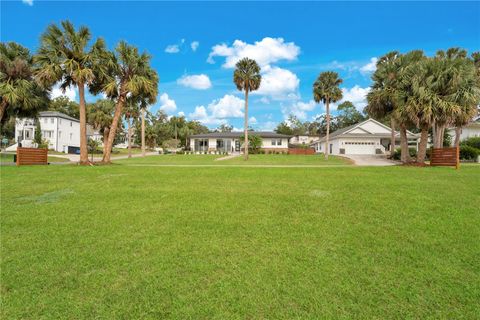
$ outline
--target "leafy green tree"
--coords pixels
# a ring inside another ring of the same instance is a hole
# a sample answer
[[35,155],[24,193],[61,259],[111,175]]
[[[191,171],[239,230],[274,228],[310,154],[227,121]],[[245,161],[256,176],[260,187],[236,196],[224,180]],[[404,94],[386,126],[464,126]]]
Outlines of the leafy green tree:
[[49,109],[47,110],[60,112],[77,119],[79,118],[79,105],[77,102],[69,100],[68,98],[64,96],[60,96],[49,101],[48,108]]
[[247,145],[248,145],[248,147],[252,153],[258,153],[258,150],[261,148],[263,140],[262,139],[260,136],[253,133],[250,135],[248,135],[248,140],[249,140],[248,144],[247,144],[245,144],[245,137],[244,135],[240,137],[240,140],[243,145],[244,145],[244,149],[245,149]]
[[104,92],[110,98],[116,100],[115,111],[111,128],[104,150],[103,159],[103,163],[110,163],[111,159],[111,150],[126,102],[129,96],[136,97],[140,97],[147,105],[155,103],[158,92],[158,84],[159,78],[156,72],[150,65],[151,57],[146,53],[140,54],[137,48],[121,41],[116,48],[114,52],[109,52],[102,57],[101,65],[105,67],[96,76],[93,88],[94,93]]
[[33,142],[37,144],[37,145],[41,145],[42,143],[42,138],[41,125],[39,120],[37,118],[36,120],[36,125],[35,129]]
[[33,60],[28,49],[14,42],[0,43],[0,126],[3,126],[8,121],[10,117],[36,117],[38,112],[47,108],[49,86],[41,87],[35,80],[33,76]]
[[80,142],[80,164],[88,164],[87,135],[87,120],[85,94],[85,87],[91,85],[95,78],[94,69],[100,66],[98,59],[105,49],[104,41],[100,38],[90,46],[91,35],[89,29],[83,26],[76,30],[71,22],[67,21],[61,21],[61,28],[54,24],[50,25],[41,37],[41,43],[38,53],[35,57],[35,62],[38,66],[36,73],[36,78],[42,83],[48,85],[52,85],[59,82],[62,90],[74,85],[78,88],[79,98]]
[[233,126],[226,124],[222,124],[214,131],[221,132],[232,132],[233,128]]
[[283,121],[284,122],[279,123],[274,131],[277,133],[282,134],[289,135],[293,135],[293,131],[291,127],[289,126],[287,122]]
[[247,146],[244,153],[245,160],[248,160],[248,145],[250,140],[248,138],[248,98],[249,92],[259,89],[261,82],[260,68],[255,60],[247,58],[244,58],[236,63],[236,68],[233,76],[233,80],[238,90],[245,92],[244,132],[246,138],[246,142]]
[[320,73],[313,85],[313,98],[316,103],[323,102],[326,107],[326,121],[325,154],[325,158],[328,159],[329,148],[328,147],[329,143],[330,123],[330,103],[334,103],[342,99],[343,95],[341,90],[339,86],[343,81],[336,72],[329,71]]
[[340,114],[337,116],[338,120],[338,126],[339,128],[343,128],[363,121],[366,119],[364,115],[356,109],[353,103],[349,101],[346,101],[338,105],[337,110],[337,112]]

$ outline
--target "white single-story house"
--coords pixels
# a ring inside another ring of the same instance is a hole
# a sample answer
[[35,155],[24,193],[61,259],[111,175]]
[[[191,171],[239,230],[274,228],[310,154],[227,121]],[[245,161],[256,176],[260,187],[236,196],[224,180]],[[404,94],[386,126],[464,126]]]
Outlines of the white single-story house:
[[290,144],[299,145],[310,144],[320,139],[320,136],[318,135],[295,135],[291,137],[289,141]]
[[[364,121],[335,131],[330,134],[329,143],[329,153],[335,155],[346,155],[351,154],[362,155],[389,154],[391,135],[391,128],[371,118]],[[325,146],[325,136],[310,145],[315,148],[316,152],[323,153]],[[407,130],[409,146],[417,148],[419,136]],[[400,146],[400,136],[398,131],[396,131],[395,146]]]
[[[209,152],[213,151],[233,153],[237,153],[241,152],[241,139],[244,135],[244,132],[214,132],[212,133],[198,134],[190,136],[190,150],[196,152]],[[276,133],[274,132],[249,131],[249,135],[256,135],[262,137],[262,144],[261,149],[268,151],[280,151],[284,152],[288,151],[288,143],[290,136]]]
[[[460,141],[462,141],[472,137],[480,137],[480,117],[477,118],[463,127],[461,128]],[[455,128],[449,128],[448,131],[452,138],[452,145],[454,144],[456,132],[455,134]]]

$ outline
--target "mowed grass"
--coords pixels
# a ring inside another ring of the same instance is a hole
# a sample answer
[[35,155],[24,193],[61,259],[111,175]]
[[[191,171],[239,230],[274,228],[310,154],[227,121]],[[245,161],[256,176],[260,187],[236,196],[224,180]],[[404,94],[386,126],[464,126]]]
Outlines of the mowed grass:
[[222,155],[184,155],[169,154],[165,155],[151,156],[141,158],[123,159],[114,161],[121,164],[170,165],[219,165],[223,166],[228,165],[256,166],[267,165],[279,165],[277,166],[292,165],[319,166],[336,165],[347,165],[351,164],[351,160],[341,157],[331,156],[326,161],[323,155],[268,155],[254,154],[249,156],[249,160],[245,161],[243,156],[239,156],[224,160],[217,160],[226,156]]
[[2,319],[114,319],[237,319],[254,318],[287,319],[354,318],[371,319],[411,318],[476,319],[480,313],[480,167],[471,165],[457,170],[447,168],[383,167],[274,168],[213,167],[140,167],[114,165],[91,167],[71,166],[1,167],[1,273]]

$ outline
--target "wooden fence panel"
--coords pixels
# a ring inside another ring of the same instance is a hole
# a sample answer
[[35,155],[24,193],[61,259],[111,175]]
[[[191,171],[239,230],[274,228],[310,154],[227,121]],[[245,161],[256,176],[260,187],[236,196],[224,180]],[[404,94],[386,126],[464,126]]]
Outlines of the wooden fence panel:
[[289,154],[302,155],[311,155],[315,154],[315,149],[311,148],[289,148],[288,151]]
[[453,166],[457,168],[459,167],[459,148],[455,147],[451,148],[434,148],[433,147],[430,161],[430,165],[433,166]]
[[16,154],[16,166],[25,165],[44,165],[48,164],[48,150],[46,149],[28,148],[18,147]]

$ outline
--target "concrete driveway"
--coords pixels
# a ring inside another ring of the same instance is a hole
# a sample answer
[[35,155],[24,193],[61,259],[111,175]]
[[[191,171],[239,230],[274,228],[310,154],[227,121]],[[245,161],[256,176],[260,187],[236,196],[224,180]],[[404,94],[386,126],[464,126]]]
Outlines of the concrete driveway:
[[398,162],[391,160],[387,159],[387,155],[341,155],[348,158],[354,161],[355,165],[362,166],[391,166],[399,164]]

